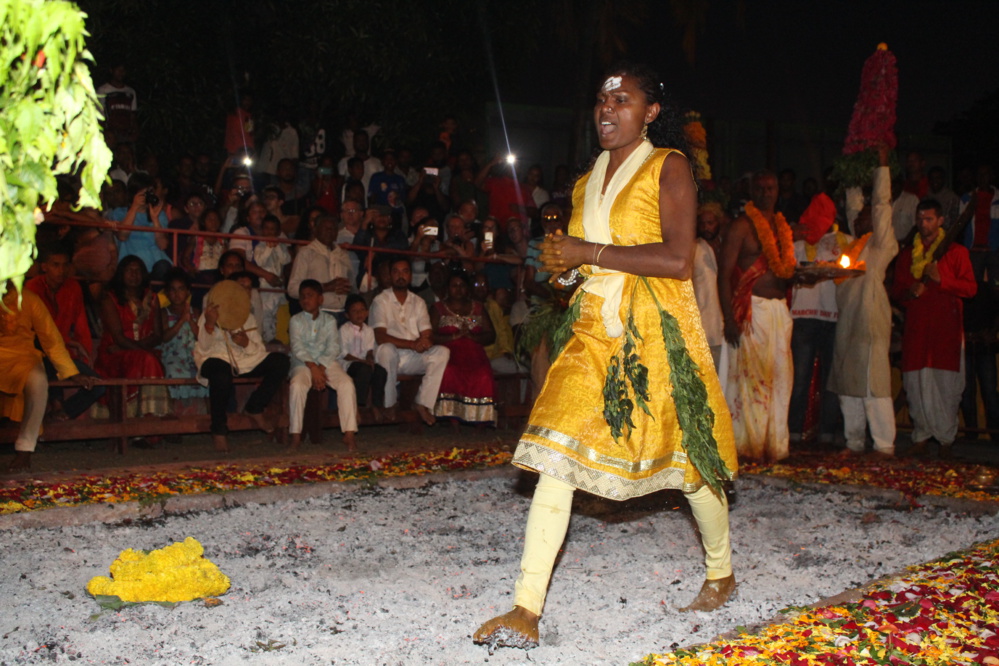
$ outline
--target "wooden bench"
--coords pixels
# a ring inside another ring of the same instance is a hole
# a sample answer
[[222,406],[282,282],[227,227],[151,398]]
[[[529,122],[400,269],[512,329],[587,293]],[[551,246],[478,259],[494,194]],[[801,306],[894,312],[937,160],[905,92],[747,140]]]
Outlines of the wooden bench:
[[[106,387],[109,417],[105,419],[82,418],[64,421],[45,421],[41,438],[47,441],[110,439],[113,450],[123,455],[127,453],[129,439],[137,437],[207,433],[210,429],[210,416],[206,414],[171,418],[142,416],[129,418],[125,416],[127,388],[133,386],[198,386],[196,379],[112,379],[94,378],[94,385]],[[521,380],[530,380],[527,374],[496,375],[497,397],[500,417],[508,424],[510,419],[523,418],[529,414],[531,399],[529,390],[524,401],[519,400]],[[310,392],[302,433],[316,443],[321,441],[323,428],[339,428],[338,414],[327,407],[330,393]],[[410,408],[423,376],[401,375],[400,380],[399,401],[400,409],[395,422],[405,427],[419,431],[423,425],[417,413]],[[275,398],[277,404],[278,426],[287,428],[288,383],[284,382],[281,390]],[[228,426],[231,431],[252,430],[258,428],[253,420],[241,413],[229,413]],[[13,422],[0,423],[0,443],[14,443],[20,424]],[[249,387],[260,383],[260,378],[234,378],[238,398],[249,391]],[[358,421],[361,426],[376,423],[370,409],[358,409]],[[68,381],[50,381],[50,387],[77,388],[75,383]]]

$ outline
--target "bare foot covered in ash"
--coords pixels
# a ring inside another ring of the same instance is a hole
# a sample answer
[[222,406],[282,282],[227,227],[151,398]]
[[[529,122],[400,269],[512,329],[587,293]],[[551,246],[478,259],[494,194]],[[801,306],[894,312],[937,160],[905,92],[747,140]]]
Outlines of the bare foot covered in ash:
[[713,580],[705,580],[696,598],[687,606],[680,608],[680,612],[700,611],[709,612],[718,609],[730,599],[736,590],[736,581],[733,573],[725,578]]
[[491,655],[497,647],[513,647],[527,650],[539,646],[539,631],[538,627],[540,616],[520,606],[515,606],[513,610],[505,614],[492,619],[483,624],[473,635],[473,641],[477,644],[485,644],[488,648]]

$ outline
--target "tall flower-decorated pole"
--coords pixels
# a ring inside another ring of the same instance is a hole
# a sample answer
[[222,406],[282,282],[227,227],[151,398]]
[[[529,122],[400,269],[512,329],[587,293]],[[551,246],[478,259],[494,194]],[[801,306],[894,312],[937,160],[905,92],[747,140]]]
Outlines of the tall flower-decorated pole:
[[[880,43],[874,53],[865,61],[862,72],[860,89],[848,128],[842,156],[836,160],[832,176],[846,192],[846,220],[850,226],[863,207],[862,188],[871,186],[873,170],[878,166],[877,146],[882,143],[892,149],[898,144],[894,130],[898,91],[898,73],[896,59],[885,43]],[[889,153],[889,165],[894,173],[899,169],[893,149]]]
[[[877,146],[883,143],[891,149],[896,147],[897,141],[894,129],[898,94],[898,72],[896,58],[885,43],[881,43],[863,65],[860,89],[850,121],[842,155],[835,163],[833,177],[845,188],[870,186],[873,169],[878,165]],[[892,169],[896,170],[897,166],[892,152]]]
[[895,148],[897,143],[894,130],[898,91],[898,75],[896,59],[885,43],[880,43],[874,53],[868,58],[863,66],[860,91],[852,115],[843,151],[844,156],[875,148],[883,142],[890,149]]
[[60,0],[4,0],[0,6],[0,60],[5,65],[0,71],[0,121],[0,294],[8,279],[19,287],[35,255],[35,227],[42,220],[41,206],[50,205],[57,197],[56,175],[75,174],[80,181],[79,205],[98,206],[100,189],[111,162],[111,155],[102,138],[100,106],[86,63],[91,57],[85,46],[85,16],[76,5]]

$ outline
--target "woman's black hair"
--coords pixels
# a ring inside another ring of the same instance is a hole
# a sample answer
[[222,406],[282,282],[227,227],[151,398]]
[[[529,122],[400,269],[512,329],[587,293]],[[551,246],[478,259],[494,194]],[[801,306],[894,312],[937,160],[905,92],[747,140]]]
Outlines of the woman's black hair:
[[119,305],[123,304],[127,302],[127,296],[125,292],[124,274],[128,264],[135,262],[139,265],[142,275],[142,282],[140,286],[140,291],[144,294],[149,287],[150,283],[150,276],[149,272],[141,258],[135,255],[127,255],[120,260],[113,276],[108,284],[108,290],[112,292]]
[[683,130],[680,110],[667,95],[658,73],[648,64],[619,61],[607,71],[604,80],[611,76],[628,75],[635,79],[639,88],[645,95],[648,103],[659,103],[661,107],[660,113],[648,126],[648,139],[656,148],[673,148],[687,154],[688,146]]
[[449,270],[448,279],[448,285],[452,279],[456,277],[460,278],[466,285],[470,292],[472,285],[472,278],[471,274],[459,265],[452,264]]

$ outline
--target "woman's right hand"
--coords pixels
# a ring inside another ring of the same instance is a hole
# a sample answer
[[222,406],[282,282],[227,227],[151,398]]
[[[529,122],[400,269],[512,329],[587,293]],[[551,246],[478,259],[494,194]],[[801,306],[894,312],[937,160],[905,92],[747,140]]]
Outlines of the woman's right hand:
[[145,208],[147,204],[146,199],[146,191],[147,190],[143,189],[136,193],[134,197],[131,205],[131,209],[135,211],[139,211],[144,208]]

